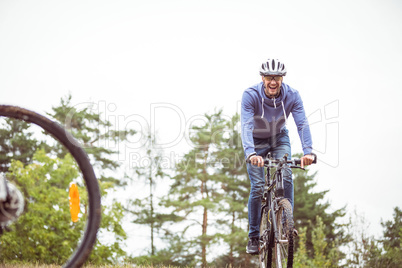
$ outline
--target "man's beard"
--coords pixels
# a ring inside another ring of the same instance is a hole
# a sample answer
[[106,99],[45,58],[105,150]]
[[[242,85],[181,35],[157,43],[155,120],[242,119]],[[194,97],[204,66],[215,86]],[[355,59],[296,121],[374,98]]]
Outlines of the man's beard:
[[276,98],[280,96],[281,92],[281,87],[280,85],[277,89],[277,90],[276,94],[267,94],[266,90],[265,92],[266,96],[269,98]]

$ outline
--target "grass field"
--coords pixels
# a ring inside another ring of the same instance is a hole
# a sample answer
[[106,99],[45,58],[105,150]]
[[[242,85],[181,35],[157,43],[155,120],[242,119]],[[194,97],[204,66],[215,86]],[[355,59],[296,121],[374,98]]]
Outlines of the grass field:
[[[163,267],[159,266],[137,266],[131,265],[125,264],[127,265],[84,265],[83,268],[134,268],[132,267],[141,268],[175,268],[177,267],[171,266],[167,266]],[[32,264],[0,264],[0,268],[57,268],[61,267],[57,265],[52,265]]]
[[[57,268],[55,267],[59,268],[61,266],[54,265],[50,265],[32,264],[0,264],[0,268]],[[85,265],[84,268],[130,268],[134,267],[139,268],[152,268],[155,266],[143,266],[123,265],[118,265],[120,266],[115,265],[111,266],[113,265],[108,266],[106,265],[97,265],[99,266],[91,265]],[[162,267],[157,267],[160,268]]]
[[[135,268],[180,268],[176,266],[163,266],[143,265],[121,264],[123,265],[84,265],[83,268]],[[53,265],[33,264],[0,264],[0,268],[60,268],[60,266],[58,265]],[[182,268],[190,268],[188,267],[180,267]]]
[[[61,266],[54,265],[50,265],[32,264],[8,264],[0,264],[0,268],[57,268],[55,267],[59,268]],[[129,267],[131,268],[135,266],[122,265],[124,266],[99,266],[87,265],[89,266],[84,266],[82,267],[89,268],[118,268],[116,267],[122,268]],[[135,267],[147,268],[151,268],[151,266],[146,266],[148,267],[142,266],[137,266]]]

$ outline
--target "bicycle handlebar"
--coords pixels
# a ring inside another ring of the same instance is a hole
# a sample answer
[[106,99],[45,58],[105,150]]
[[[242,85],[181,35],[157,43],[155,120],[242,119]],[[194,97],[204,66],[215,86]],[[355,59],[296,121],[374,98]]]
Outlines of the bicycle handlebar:
[[[269,167],[277,167],[272,165],[272,164],[281,165],[281,166],[286,163],[287,164],[291,164],[290,168],[302,168],[298,165],[301,165],[301,159],[295,158],[297,159],[287,160],[287,156],[286,154],[283,158],[279,159],[273,159],[268,156],[264,161],[264,166]],[[314,157],[312,164],[316,164],[317,162],[317,155],[313,153],[310,154]],[[249,159],[245,162],[250,163],[250,159]]]

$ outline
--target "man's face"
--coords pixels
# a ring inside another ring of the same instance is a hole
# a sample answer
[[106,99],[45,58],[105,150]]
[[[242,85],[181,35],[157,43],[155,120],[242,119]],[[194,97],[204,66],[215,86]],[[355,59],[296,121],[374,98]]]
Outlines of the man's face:
[[263,76],[262,79],[263,82],[265,87],[265,92],[267,96],[271,98],[276,97],[279,95],[283,77],[281,76]]

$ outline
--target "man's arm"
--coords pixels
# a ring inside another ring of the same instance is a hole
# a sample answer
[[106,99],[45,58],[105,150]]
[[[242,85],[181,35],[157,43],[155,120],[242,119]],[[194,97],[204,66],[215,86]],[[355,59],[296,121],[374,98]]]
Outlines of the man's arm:
[[305,114],[305,112],[302,100],[298,92],[297,93],[297,94],[295,102],[292,110],[292,114],[294,118],[297,128],[298,132],[301,142],[304,155],[310,155],[312,152],[312,139],[310,130],[307,118]]
[[254,125],[253,120],[255,108],[251,98],[249,94],[245,91],[242,96],[241,111],[241,134],[242,142],[245,153],[246,159],[249,159],[251,156],[256,155],[255,150],[253,137],[253,133]]

